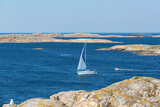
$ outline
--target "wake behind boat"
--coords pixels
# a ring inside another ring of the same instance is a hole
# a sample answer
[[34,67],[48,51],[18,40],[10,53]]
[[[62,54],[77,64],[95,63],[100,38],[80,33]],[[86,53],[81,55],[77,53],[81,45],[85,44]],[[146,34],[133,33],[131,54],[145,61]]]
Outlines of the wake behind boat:
[[[85,47],[83,47],[79,61],[78,67],[77,70],[78,75],[92,74],[97,74],[97,71],[95,70],[91,70],[91,69],[87,67],[86,63],[86,42],[84,46]],[[84,54],[85,53],[85,56]],[[84,52],[84,51],[85,51],[85,52]]]

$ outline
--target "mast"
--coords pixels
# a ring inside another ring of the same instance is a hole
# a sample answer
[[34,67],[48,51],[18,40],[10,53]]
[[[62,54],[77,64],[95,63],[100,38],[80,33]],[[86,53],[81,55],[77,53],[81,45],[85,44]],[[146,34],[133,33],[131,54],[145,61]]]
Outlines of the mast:
[[[85,64],[86,62],[86,42],[85,44]],[[87,64],[86,63],[86,65],[87,65]]]
[[78,66],[77,70],[81,70],[86,68],[86,59],[85,58],[86,56],[84,52],[86,49],[85,50],[85,45],[84,45],[81,53]]

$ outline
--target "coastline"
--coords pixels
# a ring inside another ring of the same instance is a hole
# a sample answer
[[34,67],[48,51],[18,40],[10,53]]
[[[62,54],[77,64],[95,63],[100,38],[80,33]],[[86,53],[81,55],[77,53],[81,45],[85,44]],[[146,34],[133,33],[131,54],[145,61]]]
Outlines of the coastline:
[[[66,37],[64,33],[64,35],[62,34],[53,33],[51,34],[43,34],[37,33],[35,34],[16,34],[4,35],[0,35],[0,43],[30,43],[45,42],[64,42],[79,43],[123,43],[121,42],[113,41],[105,39],[89,39],[85,38],[84,40],[84,38],[72,39],[56,39],[59,37]],[[90,34],[91,36],[89,37],[95,37],[94,35],[96,34]],[[99,34],[97,37],[100,36]],[[87,34],[82,34],[85,35]]]
[[[52,95],[49,99],[40,98],[36,98],[30,99],[18,105],[15,104],[11,106],[13,107],[32,107],[30,106],[39,107],[43,106],[48,107],[104,107],[108,106],[115,107],[124,107],[128,106],[130,107],[145,106],[149,107],[150,106],[155,107],[159,107],[160,105],[160,80],[155,78],[147,77],[132,77],[134,78],[124,80],[113,84],[107,87],[103,88],[102,89],[89,92],[87,92],[83,90],[75,91],[61,92],[57,94]],[[12,107],[8,104],[4,104],[3,107]]]
[[100,50],[101,52],[101,50],[105,51],[110,50],[116,50],[124,52],[132,52],[139,55],[148,56],[159,56],[160,54],[160,45],[152,45],[138,44],[133,44],[131,45],[116,45],[109,48],[103,48],[97,49],[95,50]]
[[[103,36],[99,34],[83,33],[64,34],[56,33],[40,34],[42,33],[36,33],[32,34],[12,34],[4,35],[0,35],[0,43],[28,43],[45,42],[64,42],[81,43],[123,43],[121,42],[108,40],[105,38],[142,38],[145,36],[125,36],[117,34],[118,35],[113,34],[115,35],[103,35]],[[150,37],[157,38],[155,37],[160,37],[160,35],[153,35]],[[64,39],[66,38],[76,38],[74,39]],[[59,37],[61,38],[65,38],[63,39],[59,39]]]

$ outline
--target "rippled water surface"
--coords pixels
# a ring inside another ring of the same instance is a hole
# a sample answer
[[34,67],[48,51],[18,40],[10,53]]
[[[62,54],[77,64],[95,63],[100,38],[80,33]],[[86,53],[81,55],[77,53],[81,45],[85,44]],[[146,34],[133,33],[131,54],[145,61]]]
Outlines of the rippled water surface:
[[[76,72],[78,61],[80,56],[81,50],[84,44],[80,43],[19,43],[5,43],[0,45],[0,102],[0,106],[5,103],[9,103],[9,101],[12,97],[16,103],[20,103],[28,99],[33,98],[39,97],[46,98],[54,94],[62,91],[77,90],[84,90],[88,91],[97,90],[105,87],[116,82],[131,78],[134,76],[146,76],[158,78],[160,79],[160,56],[140,56],[129,52],[109,51],[96,51],[97,48],[109,47],[118,44],[87,44],[87,65],[97,70],[99,74],[98,75],[78,76]],[[152,38],[149,37],[145,38],[107,38],[111,40],[124,42],[124,44],[150,44],[155,45],[160,43],[160,38]],[[118,66],[120,69],[118,72],[113,69]],[[37,50],[32,48],[44,48]]]

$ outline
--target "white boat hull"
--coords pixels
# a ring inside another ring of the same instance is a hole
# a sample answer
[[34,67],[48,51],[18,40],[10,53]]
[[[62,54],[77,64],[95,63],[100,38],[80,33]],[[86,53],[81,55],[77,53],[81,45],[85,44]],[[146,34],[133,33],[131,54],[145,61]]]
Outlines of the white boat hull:
[[[86,62],[86,42],[84,46],[85,47],[83,47],[79,61],[78,67],[77,70],[78,75],[86,75],[87,74],[88,75],[93,74],[97,74],[97,73],[96,69],[95,71],[91,71],[94,69],[91,70],[91,69],[87,67]],[[84,53],[85,53],[85,54],[84,55]]]
[[88,75],[93,74],[97,74],[97,72],[93,71],[77,71],[78,75]]
[[117,68],[115,68],[115,70],[120,70]]

